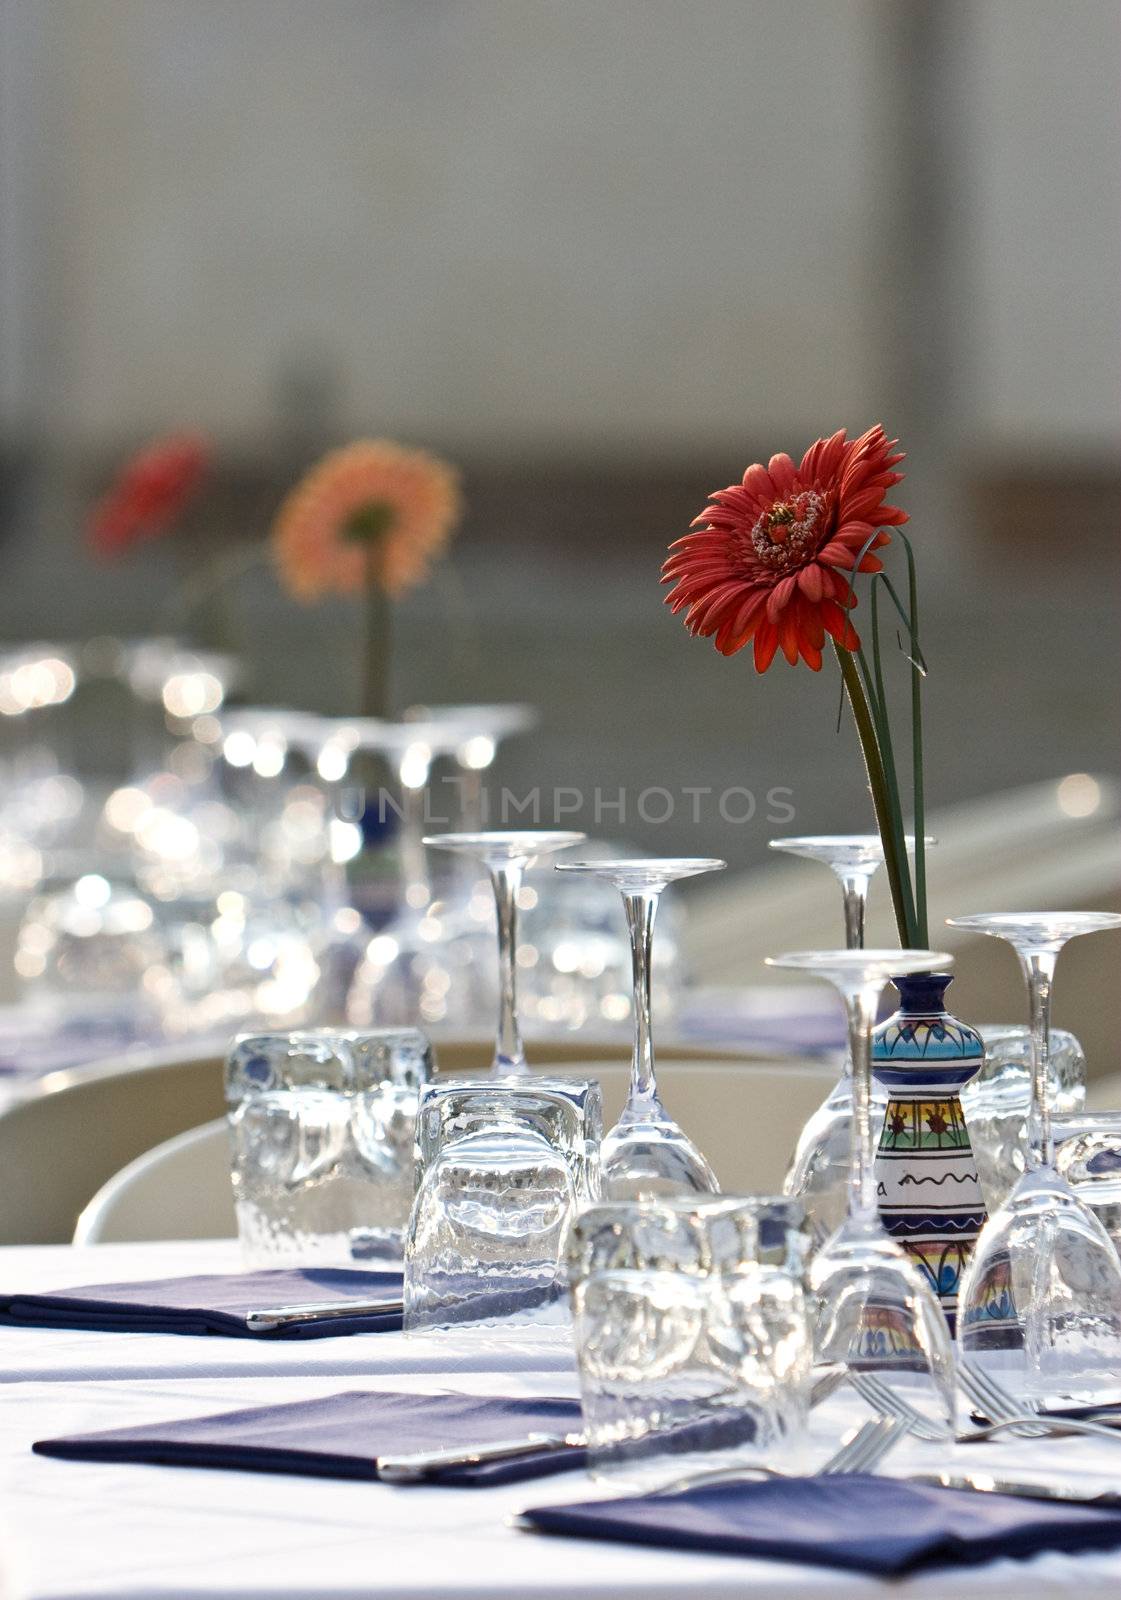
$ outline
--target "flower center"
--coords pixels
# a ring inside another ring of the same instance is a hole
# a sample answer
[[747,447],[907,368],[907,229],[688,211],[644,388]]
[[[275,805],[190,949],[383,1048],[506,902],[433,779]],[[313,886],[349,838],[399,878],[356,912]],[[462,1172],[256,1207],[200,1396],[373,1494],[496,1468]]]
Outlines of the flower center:
[[820,544],[821,534],[820,524],[825,507],[825,498],[815,491],[804,491],[785,501],[775,502],[757,521],[752,530],[751,538],[755,553],[760,562],[773,570],[780,571],[803,565],[813,554]]
[[371,545],[389,531],[395,517],[394,507],[386,501],[370,501],[354,510],[343,524],[341,531],[343,539],[349,542]]

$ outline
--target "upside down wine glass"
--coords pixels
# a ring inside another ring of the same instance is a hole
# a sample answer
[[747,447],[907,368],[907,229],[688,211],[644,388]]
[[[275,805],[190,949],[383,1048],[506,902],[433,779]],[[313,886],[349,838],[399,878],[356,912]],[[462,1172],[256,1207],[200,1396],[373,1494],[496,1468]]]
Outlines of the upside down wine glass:
[[846,947],[850,949],[862,948],[864,944],[866,908],[870,881],[884,861],[883,844],[878,834],[803,836],[773,839],[768,842],[771,849],[819,862],[832,869],[842,888]]
[[516,988],[516,899],[526,867],[534,858],[582,843],[586,836],[578,831],[493,831],[473,833],[464,832],[425,836],[423,844],[473,857],[487,867],[496,897],[499,969],[499,1001],[495,1050],[491,1071],[499,1078],[524,1077],[529,1074],[517,1017]]
[[[1121,926],[1120,914],[1089,912],[989,913],[950,919],[950,925],[1005,939],[1018,954],[1029,992],[1032,1054],[1031,1092],[1026,1171],[980,1233],[962,1284],[959,1342],[965,1355],[1022,1350],[1025,1368],[1022,1380],[1029,1394],[1088,1398],[1117,1387],[1121,1370],[1121,1260],[1101,1222],[1056,1169],[1049,1072],[1051,994],[1058,953],[1071,938]],[[995,1361],[1013,1362],[1015,1356],[994,1356]]]
[[[845,1058],[838,1081],[818,1110],[809,1118],[798,1139],[784,1185],[785,1193],[803,1200],[815,1240],[819,1243],[840,1225],[846,1211],[852,1101],[850,1063]],[[818,862],[832,869],[842,888],[846,948],[858,949],[864,946],[866,907],[870,881],[884,861],[883,842],[878,834],[841,834],[770,839],[769,848]],[[871,1101],[876,1137],[886,1109],[887,1095],[877,1083],[872,1082]]]
[[670,882],[724,868],[723,860],[699,858],[557,862],[556,871],[590,874],[614,884],[622,895],[632,948],[634,1043],[630,1089],[620,1120],[604,1139],[602,1147],[603,1193],[608,1200],[637,1200],[661,1195],[718,1192],[718,1181],[704,1156],[665,1110],[657,1092],[651,1022],[651,976],[653,931],[660,895]]
[[952,1429],[954,1400],[953,1356],[947,1324],[928,1279],[884,1229],[878,1216],[871,1109],[871,1036],[881,989],[889,978],[946,969],[952,959],[943,953],[913,950],[854,950],[800,952],[767,958],[768,966],[813,974],[833,983],[845,1003],[852,1075],[851,1159],[847,1217],[817,1253],[810,1271],[810,1287],[816,1302],[815,1351],[817,1362],[839,1364],[853,1372],[876,1371],[947,1434]]

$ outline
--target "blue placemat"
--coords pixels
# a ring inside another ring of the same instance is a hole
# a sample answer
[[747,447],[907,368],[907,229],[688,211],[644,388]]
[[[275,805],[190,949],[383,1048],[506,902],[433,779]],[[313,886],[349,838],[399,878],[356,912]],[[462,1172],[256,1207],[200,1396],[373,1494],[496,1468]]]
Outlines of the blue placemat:
[[717,1484],[676,1494],[543,1507],[525,1513],[522,1522],[540,1532],[688,1550],[704,1550],[848,1569],[894,1577],[927,1567],[979,1564],[998,1557],[1026,1557],[1045,1550],[1079,1551],[1121,1547],[1121,1510],[932,1487],[884,1477],[856,1475]]
[[[176,1422],[118,1429],[37,1442],[33,1447],[38,1454],[85,1461],[136,1462],[357,1479],[377,1478],[377,1457],[519,1439],[536,1433],[563,1434],[580,1428],[580,1402],[566,1398],[483,1397],[453,1394],[416,1395],[354,1391],[305,1402],[243,1410]],[[584,1465],[584,1450],[572,1447],[502,1462],[444,1469],[433,1481],[463,1486],[485,1486],[536,1477]]]
[[45,1294],[0,1294],[0,1324],[108,1331],[145,1332],[281,1339],[302,1339],[401,1329],[401,1311],[309,1321],[260,1332],[247,1326],[246,1314],[288,1305],[400,1298],[403,1288],[401,1271],[333,1269],[272,1269],[241,1274],[198,1275],[143,1282],[84,1286]]

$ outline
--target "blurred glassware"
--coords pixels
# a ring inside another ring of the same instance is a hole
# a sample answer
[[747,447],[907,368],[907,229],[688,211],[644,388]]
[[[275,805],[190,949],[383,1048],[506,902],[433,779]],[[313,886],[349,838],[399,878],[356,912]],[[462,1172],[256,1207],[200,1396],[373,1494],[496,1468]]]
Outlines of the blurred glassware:
[[[450,716],[440,720],[392,723],[366,718],[338,724],[317,761],[320,776],[336,785],[337,805],[351,827],[374,826],[397,825],[392,849],[362,855],[363,879],[356,901],[374,932],[367,932],[346,1000],[346,1017],[356,1025],[391,1024],[418,1019],[426,1025],[441,1023],[462,1028],[478,1027],[483,1022],[474,986],[456,982],[473,969],[483,970],[480,959],[490,943],[477,917],[470,916],[463,884],[453,881],[439,897],[434,889],[422,840],[433,760],[451,754],[469,733]],[[394,775],[395,794],[379,787],[374,796],[353,783],[351,762],[356,755],[388,762]]]
[[1052,1122],[1055,1144],[1055,1167],[1060,1176],[1071,1185],[1080,1200],[1091,1208],[1121,1254],[1121,1111],[1078,1112],[1053,1115]]
[[312,1020],[314,998],[320,975],[313,947],[313,934],[298,907],[261,889],[252,872],[227,874],[228,888],[200,897],[181,894],[161,912],[171,950],[172,979],[162,1008],[166,1026],[174,1034],[208,1034],[257,1022],[298,1028]]
[[599,1084],[574,1079],[492,1079],[431,1085],[422,1097],[417,1127],[417,1189],[406,1236],[404,1279],[404,1325],[407,1335],[472,1328],[490,1338],[497,1329],[568,1326],[569,1316],[560,1251],[576,1207],[598,1196],[598,1147],[603,1124]]
[[71,700],[78,682],[77,652],[65,645],[37,641],[0,651],[0,897],[22,896],[37,886],[51,869],[44,852],[67,839],[77,825],[86,799],[82,784],[67,771],[68,732],[57,714]]
[[189,742],[206,749],[216,744],[220,731],[217,717],[231,691],[241,682],[242,670],[237,658],[223,652],[193,650],[172,636],[161,635],[148,638],[120,639],[110,637],[93,641],[84,648],[84,659],[93,673],[114,677],[128,688],[133,708],[131,778],[141,780],[174,764],[171,757],[176,745]]
[[131,884],[113,882],[95,871],[49,888],[30,902],[19,928],[14,964],[30,1001],[50,1009],[62,1026],[77,1017],[108,1019],[122,1012],[131,1014],[130,1032],[158,1037],[164,1025],[166,1008],[174,990],[171,949],[153,904]]
[[252,821],[227,802],[205,774],[194,781],[164,770],[111,791],[102,807],[97,830],[97,846],[115,855],[153,901],[165,903],[217,893],[235,868],[251,868],[257,855]]
[[242,1035],[234,1041],[227,1060],[225,1083],[231,1139],[233,1188],[243,1257],[247,1266],[350,1264],[355,1258],[399,1257],[414,1190],[414,1145],[419,1097],[433,1070],[429,1043],[419,1029],[361,1031],[321,1028],[302,1032]]
[[[1002,1205],[1027,1166],[1028,1124],[1031,1102],[1031,1030],[1028,1024],[988,1024],[977,1027],[985,1046],[985,1063],[980,1073],[962,1090],[961,1099],[989,1213]],[[1078,1039],[1067,1030],[1051,1029],[1048,1068],[1051,1105],[1055,1113],[1077,1113],[1084,1107],[1086,1095],[1086,1059]]]
[[566,1252],[590,1471],[607,1482],[640,1491],[736,1467],[761,1464],[798,1470],[805,1429],[813,1354],[802,1277],[802,1215],[797,1203],[783,1198],[697,1197],[608,1203],[586,1209],[572,1222]]
[[[852,1100],[851,1067],[847,1055],[842,1055],[841,1076],[835,1088],[807,1122],[797,1142],[785,1183],[786,1192],[804,1201],[819,1243],[840,1227],[847,1211],[847,1190],[850,1162]],[[885,859],[879,834],[807,836],[771,839],[769,848],[819,862],[832,870],[841,885],[846,949],[863,948],[868,886]],[[870,1090],[874,1141],[878,1142],[887,1103],[886,1091],[874,1079]],[[907,848],[913,850],[914,838],[907,836]],[[927,836],[927,846],[936,842]]]
[[767,958],[767,965],[814,974],[834,984],[844,1001],[849,1027],[849,1051],[852,1067],[851,1167],[848,1217],[817,1253],[809,1271],[814,1304],[816,1360],[841,1365],[854,1372],[873,1371],[949,1437],[954,1423],[954,1367],[947,1323],[928,1279],[899,1245],[888,1237],[878,1217],[871,1110],[871,1034],[882,989],[889,977],[946,969],[953,958],[931,951],[850,949],[791,953]]
[[[337,719],[285,708],[237,707],[222,716],[222,755],[234,792],[255,814],[259,872],[305,914],[319,975],[312,1007],[315,1016],[325,1022],[340,1022],[345,1018],[346,998],[370,936],[370,929],[352,902],[346,867],[363,849],[360,819],[346,814],[341,783],[349,770],[349,747],[339,766],[333,743],[341,728],[351,727]],[[387,1019],[401,1026],[417,1017],[417,1010]]]
[[496,1077],[522,1077],[528,1073],[517,1013],[516,981],[517,961],[517,895],[527,866],[538,857],[584,842],[583,833],[560,831],[496,831],[479,833],[457,833],[426,836],[422,842],[429,847],[461,853],[482,862],[490,876],[494,893],[497,919],[499,1004],[492,1072]]
[[537,725],[540,716],[534,707],[517,703],[469,704],[460,705],[412,706],[404,714],[404,722],[453,723],[459,740],[452,753],[458,773],[459,803],[457,809],[457,826],[466,831],[482,831],[488,824],[484,775],[492,764],[502,740],[529,731]]
[[653,931],[660,895],[670,882],[724,868],[724,861],[698,858],[560,862],[555,871],[595,875],[613,884],[621,893],[631,942],[634,1039],[630,1088],[620,1120],[603,1141],[603,1166],[605,1193],[612,1200],[632,1200],[660,1194],[717,1192],[717,1180],[704,1156],[666,1113],[657,1092],[651,1022],[651,976]]
[[1025,1364],[1020,1381],[1027,1395],[1089,1397],[1115,1385],[1121,1358],[1121,1262],[1105,1228],[1068,1180],[1056,1170],[1049,1069],[1051,995],[1058,953],[1071,938],[1121,927],[1121,915],[1101,912],[986,913],[950,919],[950,925],[1007,940],[1018,955],[1028,989],[1032,1032],[1032,1094],[1026,1171],[983,1228],[964,1276],[960,1299],[959,1344],[963,1354],[1022,1349]]

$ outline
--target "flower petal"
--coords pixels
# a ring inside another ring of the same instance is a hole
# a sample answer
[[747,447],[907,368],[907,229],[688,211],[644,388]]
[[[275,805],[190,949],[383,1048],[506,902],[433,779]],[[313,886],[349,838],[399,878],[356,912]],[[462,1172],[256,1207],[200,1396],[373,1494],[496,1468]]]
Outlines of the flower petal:
[[773,624],[765,620],[760,623],[754,636],[754,660],[756,671],[763,674],[770,666],[778,646],[778,631]]
[[844,544],[837,541],[832,541],[817,552],[817,561],[823,564],[839,567],[849,570],[855,565],[855,553]]
[[821,567],[812,562],[798,572],[798,585],[804,595],[812,602],[819,602],[822,598],[825,591],[825,575]]
[[797,574],[790,574],[778,582],[771,591],[767,603],[767,616],[769,621],[773,623],[778,621],[780,614],[787,605],[797,589]]
[[790,492],[795,480],[795,469],[791,458],[785,452],[771,456],[767,471],[779,496],[786,497]]

